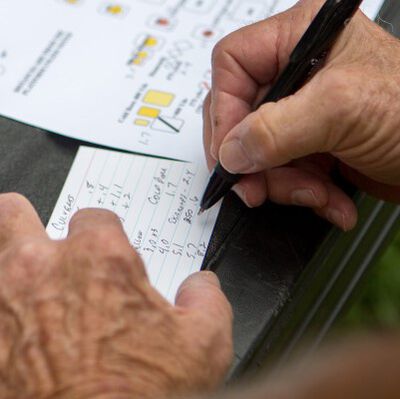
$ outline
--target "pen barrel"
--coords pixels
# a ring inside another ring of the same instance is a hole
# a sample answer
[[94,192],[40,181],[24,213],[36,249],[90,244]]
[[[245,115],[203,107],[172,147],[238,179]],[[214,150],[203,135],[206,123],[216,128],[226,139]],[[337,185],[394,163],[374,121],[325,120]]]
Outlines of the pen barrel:
[[210,208],[222,199],[231,189],[235,184],[239,182],[241,175],[232,174],[225,170],[219,162],[215,168],[213,172],[200,205],[201,209],[205,210]]
[[295,93],[309,80],[313,73],[321,63],[335,42],[357,10],[362,2],[362,0],[327,0],[312,22],[310,26],[304,34],[295,48],[290,57],[288,65],[283,71],[272,88],[261,103],[276,102]]
[[218,162],[214,170],[214,172],[220,176],[221,178],[227,182],[232,184],[233,185],[239,182],[241,175],[233,174],[227,171],[222,167],[221,163]]
[[267,94],[261,103],[277,102],[284,98],[288,97],[298,91],[311,75],[314,68],[313,59],[308,62],[300,62],[296,63],[290,62],[289,63],[280,76],[280,77],[276,83]]
[[297,63],[307,58],[309,59],[318,58],[324,53],[330,50],[332,46],[359,8],[363,0],[327,0],[319,11],[293,51],[290,57],[291,62]]

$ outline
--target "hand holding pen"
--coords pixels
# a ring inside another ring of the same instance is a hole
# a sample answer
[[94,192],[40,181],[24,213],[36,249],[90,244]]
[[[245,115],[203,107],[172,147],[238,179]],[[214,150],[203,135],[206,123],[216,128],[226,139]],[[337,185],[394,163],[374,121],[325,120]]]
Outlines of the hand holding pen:
[[[367,163],[369,159],[382,152],[384,139],[389,139],[393,131],[382,126],[378,107],[373,108],[376,101],[388,101],[379,86],[390,75],[384,68],[397,70],[398,59],[393,59],[382,50],[382,57],[375,57],[383,40],[397,48],[398,43],[358,11],[329,53],[322,69],[294,94],[282,100],[257,107],[288,64],[290,55],[324,2],[308,0],[300,2],[292,9],[285,13],[246,28],[227,37],[215,49],[213,59],[213,88],[204,106],[205,130],[204,138],[209,167],[214,167],[217,158],[228,172],[244,175],[234,189],[249,206],[258,206],[267,199],[283,204],[311,207],[318,214],[345,230],[351,229],[357,221],[357,212],[353,201],[331,180],[330,173],[339,163],[342,173],[361,188],[387,199],[398,200],[400,193],[396,186],[400,184],[398,159],[389,163],[385,169]],[[378,144],[360,149],[360,142],[364,141]],[[314,14],[309,14],[310,4],[314,5]],[[371,91],[379,97],[370,96]]]

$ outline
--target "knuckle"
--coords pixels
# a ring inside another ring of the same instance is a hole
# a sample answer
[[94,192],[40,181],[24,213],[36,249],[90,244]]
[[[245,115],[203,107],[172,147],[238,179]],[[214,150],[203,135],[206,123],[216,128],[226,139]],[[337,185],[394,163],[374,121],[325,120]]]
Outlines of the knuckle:
[[94,230],[93,232],[84,231],[77,233],[70,237],[65,241],[69,253],[73,253],[75,257],[76,262],[87,265],[90,273],[99,276],[109,284],[115,284],[120,285],[131,284],[136,281],[142,281],[142,276],[146,275],[145,268],[139,255],[120,234],[116,236],[108,229],[106,228],[101,231]]
[[211,91],[209,91],[206,96],[203,102],[203,115],[206,116],[209,112],[209,110],[211,102]]
[[234,54],[239,47],[242,50],[246,50],[246,44],[244,40],[249,32],[250,27],[244,27],[228,34],[217,42],[213,49],[212,54],[212,60],[217,62],[222,59],[224,60],[227,55]]
[[[126,279],[127,283],[137,280],[138,275],[145,275],[145,268],[139,255],[131,246],[128,241],[121,236],[121,233],[115,234],[112,228],[105,227],[100,230],[89,230],[78,232],[67,240],[66,243],[69,247],[69,251],[75,253],[79,262],[88,259],[91,266],[100,273],[117,280]],[[114,280],[110,279],[110,283]]]
[[338,148],[342,142],[348,138],[348,128],[355,125],[362,118],[362,114],[366,108],[368,101],[365,96],[366,90],[362,88],[359,74],[356,74],[348,70],[338,68],[338,69],[327,72],[321,81],[320,88],[323,92],[320,96],[322,103],[322,112],[326,121],[328,128],[326,132],[324,143],[321,143],[323,149],[327,151]]
[[110,263],[125,265],[123,264],[141,263],[141,260],[138,254],[131,246],[127,238],[122,235],[120,231],[111,226],[106,226],[99,229],[94,226],[76,234],[71,238],[72,244],[77,252],[86,253],[90,256],[96,255]]
[[115,213],[111,211],[106,209],[92,208],[87,208],[79,210],[73,217],[72,216],[71,222],[75,223],[79,222],[88,218],[105,218],[108,220],[113,221],[119,224],[120,220],[119,219]]
[[8,213],[9,212],[17,212],[21,209],[31,205],[27,198],[22,195],[18,193],[7,193],[5,194],[1,194],[0,197],[0,208],[2,209],[6,209]]
[[[275,166],[275,159],[280,158],[281,150],[279,147],[278,129],[273,124],[270,117],[268,118],[270,106],[269,104],[264,104],[254,115],[250,124],[250,136],[254,138],[254,148],[251,150],[255,158],[254,163],[268,167],[269,166]],[[272,164],[270,165],[266,165],[267,162]]]
[[132,277],[132,280],[138,280],[135,278],[139,275],[142,276],[146,276],[145,268],[141,258],[132,248],[125,248],[125,250],[111,254],[107,258],[108,263],[115,266],[120,274],[128,277]]
[[108,248],[116,238],[114,237],[120,237],[122,228],[120,219],[118,217],[115,213],[108,210],[98,209],[84,209],[76,213],[71,220],[70,225],[70,229],[73,233],[74,241],[75,241],[84,245],[92,245],[98,247]]
[[45,242],[33,241],[23,241],[11,247],[3,259],[3,267],[1,272],[3,284],[4,284],[11,289],[24,290],[34,283],[39,275],[50,265],[49,260],[54,258],[54,254],[51,250],[51,245]]
[[229,34],[217,42],[212,51],[212,64],[214,67],[222,62],[223,63],[232,49],[236,43],[237,41],[236,39],[239,33],[240,32],[234,32]]
[[115,236],[115,230],[109,227],[103,227],[100,229],[94,225],[86,228],[86,229],[76,233],[74,237],[75,244],[82,249],[93,250],[99,251],[100,253],[104,253],[108,252],[113,249],[117,250],[118,245],[119,243]]
[[25,265],[31,265],[41,261],[45,256],[48,252],[48,245],[44,243],[36,241],[26,241],[19,244],[14,248],[13,252],[13,256],[16,261],[20,264]]
[[212,58],[211,56],[212,62],[213,64],[217,63],[222,55],[223,55],[226,49],[226,44],[225,46],[226,40],[226,38],[223,39],[217,42],[212,51]]
[[332,122],[336,122],[339,120],[346,121],[354,115],[360,101],[359,92],[357,89],[359,86],[358,78],[351,72],[338,69],[326,74],[321,83],[321,89],[326,94],[320,97],[326,102],[325,104],[326,108],[329,112],[326,114],[331,116]]

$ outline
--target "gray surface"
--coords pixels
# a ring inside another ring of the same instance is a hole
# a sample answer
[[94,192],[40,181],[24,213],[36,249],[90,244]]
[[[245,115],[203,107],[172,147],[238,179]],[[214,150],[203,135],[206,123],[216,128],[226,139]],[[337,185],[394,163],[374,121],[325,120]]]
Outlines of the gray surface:
[[395,37],[400,37],[400,9],[398,0],[387,0],[382,8],[382,9],[378,16],[377,21],[384,29],[392,33]]
[[44,223],[47,223],[74,158],[78,143],[68,140],[64,140],[59,137],[19,123],[0,117],[0,192],[18,192],[24,194],[34,204]]

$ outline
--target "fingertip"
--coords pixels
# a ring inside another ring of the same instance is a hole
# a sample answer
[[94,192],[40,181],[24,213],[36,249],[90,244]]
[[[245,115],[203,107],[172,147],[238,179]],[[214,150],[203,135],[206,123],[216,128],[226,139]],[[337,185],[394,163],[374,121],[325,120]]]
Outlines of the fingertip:
[[229,139],[224,141],[219,149],[219,159],[222,165],[225,169],[231,173],[238,174],[247,174],[261,170],[263,169],[261,168],[256,169],[256,165],[241,141],[239,139],[233,138],[232,139],[230,135]]
[[334,223],[345,232],[347,232],[351,230],[355,227],[357,221],[356,217],[352,214],[347,213],[342,211],[333,209],[329,209],[327,213],[328,220],[331,220],[332,223]]
[[218,161],[218,156],[219,148],[218,148],[214,138],[212,136],[211,141],[210,154],[213,159],[213,160]]
[[196,310],[209,318],[213,318],[217,317],[223,325],[230,325],[233,317],[233,313],[231,305],[222,290],[220,282],[216,274],[210,271],[202,271],[189,276],[182,284],[178,290],[175,300],[175,305],[183,309],[192,310]]
[[236,193],[241,200],[245,203],[247,207],[252,208],[259,207],[266,201],[267,197],[267,187],[265,179],[264,173],[255,174],[243,176],[240,182],[234,186],[232,190]]
[[347,203],[342,212],[343,212],[343,222],[342,229],[345,233],[346,232],[350,231],[356,227],[358,220],[358,211],[355,205],[352,201],[349,200],[349,204],[348,205]]
[[83,233],[86,234],[94,234],[98,235],[103,233],[114,237],[122,238],[128,242],[128,238],[119,217],[112,211],[104,209],[94,208],[86,208],[80,210],[74,214],[69,223],[68,236],[69,238]]
[[192,333],[196,331],[201,339],[193,343],[204,352],[205,348],[210,348],[208,358],[215,369],[220,370],[221,374],[220,379],[231,363],[233,351],[232,329],[233,325],[233,310],[227,298],[223,292],[218,278],[213,272],[207,271],[203,271],[192,275],[185,280],[178,291],[175,302],[176,308],[180,316],[186,320]]
[[333,208],[326,208],[324,209],[316,209],[315,212],[317,215],[325,219],[340,229],[344,232],[348,232],[352,230],[356,226],[357,222],[357,214],[348,214],[344,213],[340,210]]
[[327,204],[328,200],[328,196],[326,190],[323,189],[323,185],[317,186],[317,184],[313,184],[313,185],[309,187],[305,187],[297,188],[291,192],[290,196],[290,200],[293,205],[297,206],[313,208],[322,208]]
[[213,139],[212,124],[210,113],[211,101],[211,92],[209,92],[204,102],[203,107],[203,143],[204,149],[206,156],[207,164],[210,170],[214,167],[216,160],[211,150],[212,146]]
[[244,188],[243,188],[241,184],[236,184],[232,189],[232,190],[242,201],[247,207],[251,207],[249,203],[248,205],[247,199],[246,192]]
[[214,286],[220,289],[221,287],[220,281],[218,277],[214,272],[206,270],[207,271],[202,271],[194,273],[185,280],[184,284],[191,285],[209,285]]
[[215,161],[212,157],[208,156],[206,159],[207,165],[207,167],[210,173],[212,173],[216,166],[217,162],[218,161]]
[[272,201],[280,204],[314,208],[320,208],[324,206],[328,203],[328,191],[324,181],[318,176],[300,168],[290,166],[286,166],[266,171],[265,176],[268,187],[268,198]]
[[353,201],[343,192],[339,188],[335,187],[330,187],[330,195],[328,204],[326,206],[319,209],[315,209],[315,213],[320,216],[324,218],[334,225],[340,229],[345,232],[351,231],[357,224],[358,218],[358,212],[356,207]]
[[210,271],[201,271],[191,275],[183,281],[177,292],[175,300],[176,305],[183,306],[191,303],[192,297],[196,295],[199,290],[204,293],[208,290],[221,290],[220,282],[216,274]]

